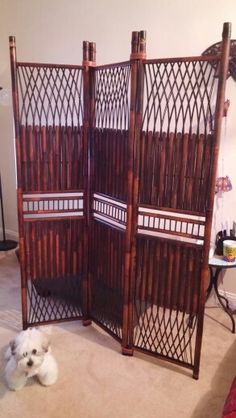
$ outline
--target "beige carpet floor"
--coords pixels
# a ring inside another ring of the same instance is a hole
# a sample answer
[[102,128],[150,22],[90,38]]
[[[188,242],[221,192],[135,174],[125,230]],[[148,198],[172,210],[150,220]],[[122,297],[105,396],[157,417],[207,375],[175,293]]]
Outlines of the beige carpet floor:
[[120,344],[93,325],[86,328],[76,321],[52,326],[53,351],[59,365],[59,380],[53,387],[45,388],[35,381],[30,382],[24,389],[18,392],[9,391],[5,385],[3,373],[4,364],[3,355],[9,341],[21,328],[20,281],[19,266],[14,252],[0,255],[0,352],[1,356],[0,395],[0,418],[141,418],[220,418],[224,402],[236,371],[236,351],[235,336],[229,331],[230,320],[219,307],[207,307],[206,310],[200,376],[198,381],[194,380],[190,371],[156,359],[137,353],[132,357],[125,357],[120,354]]

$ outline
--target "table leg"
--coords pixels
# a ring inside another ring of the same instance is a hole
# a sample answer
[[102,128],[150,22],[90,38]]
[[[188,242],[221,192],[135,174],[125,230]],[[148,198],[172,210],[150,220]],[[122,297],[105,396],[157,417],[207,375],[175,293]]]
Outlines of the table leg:
[[206,301],[207,301],[211,293],[213,287],[214,281],[214,274],[213,269],[210,265],[209,267],[210,273],[210,279],[208,287],[206,293]]
[[222,269],[220,268],[216,268],[215,272],[212,276],[214,289],[219,302],[226,313],[227,313],[231,320],[232,324],[232,333],[235,333],[235,323],[234,316],[233,316],[231,308],[229,307],[229,303],[226,297],[219,294],[218,289],[218,283],[219,275]]

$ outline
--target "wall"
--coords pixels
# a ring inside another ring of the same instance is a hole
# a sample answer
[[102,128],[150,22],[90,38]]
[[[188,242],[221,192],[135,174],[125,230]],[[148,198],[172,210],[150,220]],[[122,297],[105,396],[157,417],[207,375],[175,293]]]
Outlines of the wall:
[[[10,82],[8,40],[9,35],[16,35],[18,59],[24,61],[64,63],[81,63],[82,57],[82,40],[96,41],[97,45],[97,63],[104,63],[128,59],[130,52],[131,30],[147,30],[147,52],[149,58],[176,56],[198,55],[212,44],[220,40],[223,22],[228,21],[232,22],[232,38],[236,38],[236,0],[194,0],[190,1],[186,0],[148,0],[144,2],[140,0],[83,0],[11,0],[1,0],[0,33],[0,85],[10,91]],[[11,103],[9,98],[8,105],[0,106],[0,124],[1,128],[0,143],[0,164],[3,182],[6,225],[7,230],[11,234],[17,231],[14,152]],[[225,174],[229,175],[233,183],[234,190],[223,195],[223,208],[221,199],[216,199],[214,222],[213,229],[218,230],[221,224],[223,210],[224,218],[236,219],[236,171],[234,167],[236,160],[236,120],[234,116],[236,104],[236,84],[231,78],[228,82],[226,98],[229,98],[231,103],[227,120],[227,134],[224,138],[224,158]],[[232,271],[226,275],[225,286],[226,290],[236,293],[236,282]]]

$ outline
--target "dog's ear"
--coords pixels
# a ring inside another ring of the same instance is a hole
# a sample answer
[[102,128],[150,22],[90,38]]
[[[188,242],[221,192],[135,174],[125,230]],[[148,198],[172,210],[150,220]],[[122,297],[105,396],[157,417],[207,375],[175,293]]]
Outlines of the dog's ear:
[[48,337],[45,335],[43,337],[42,345],[42,349],[46,352],[50,351],[49,350],[50,345],[50,341]]
[[13,340],[11,341],[10,341],[9,345],[11,350],[11,354],[14,356],[16,353],[16,342],[17,341]]

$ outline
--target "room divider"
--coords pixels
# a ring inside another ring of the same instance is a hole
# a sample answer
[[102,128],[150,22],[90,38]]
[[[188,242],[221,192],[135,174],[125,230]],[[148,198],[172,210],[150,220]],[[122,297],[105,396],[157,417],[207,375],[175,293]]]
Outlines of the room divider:
[[51,322],[80,319],[87,325],[94,321],[121,342],[123,354],[132,355],[134,349],[168,360],[193,370],[193,377],[198,379],[203,328],[205,297],[208,278],[208,261],[217,161],[229,58],[230,24],[224,23],[221,53],[216,55],[165,59],[146,59],[146,35],[144,31],[132,32],[132,47],[130,60],[120,63],[96,66],[96,45],[91,42],[83,42],[83,65],[61,65],[21,62],[17,61],[15,38],[10,36],[10,49],[17,166],[17,184],[23,323],[23,328]]

